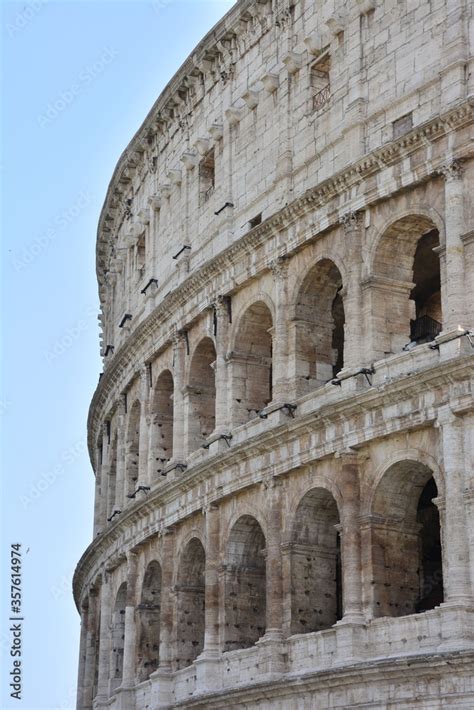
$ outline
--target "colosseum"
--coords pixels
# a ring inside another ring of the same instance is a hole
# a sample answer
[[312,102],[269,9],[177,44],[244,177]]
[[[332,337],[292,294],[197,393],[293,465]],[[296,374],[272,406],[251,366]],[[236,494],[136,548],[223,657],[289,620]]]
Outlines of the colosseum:
[[172,708],[288,710],[338,708],[474,708],[474,391],[474,162],[472,113],[474,104],[474,8],[467,0],[240,0],[202,40],[165,88],[117,163],[99,219],[97,249],[103,371],[89,410],[88,439],[96,486],[93,540],[80,560],[74,578],[75,602],[82,618],[77,709],[135,710]]

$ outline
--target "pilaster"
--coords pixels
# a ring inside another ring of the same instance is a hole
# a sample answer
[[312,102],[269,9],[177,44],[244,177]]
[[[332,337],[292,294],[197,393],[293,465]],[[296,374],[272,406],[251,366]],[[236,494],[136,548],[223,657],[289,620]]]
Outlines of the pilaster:
[[341,484],[343,492],[343,506],[341,512],[341,520],[340,533],[341,539],[343,606],[343,617],[342,622],[351,623],[363,623],[362,604],[361,545],[359,521],[360,511],[360,483],[359,460],[358,455],[354,452],[340,452],[336,454],[336,463],[340,465],[341,477]]
[[363,314],[362,289],[362,255],[365,229],[364,224],[365,212],[348,212],[342,216],[341,220],[347,257],[346,261],[348,282],[343,285],[343,298],[345,321],[344,329],[345,333],[344,342],[344,368],[362,367],[366,359],[364,344],[365,340],[365,326]]
[[275,402],[285,402],[288,398],[288,328],[287,324],[288,310],[288,263],[285,257],[279,257],[270,263],[274,286],[275,318],[274,329],[272,363],[273,363],[273,387],[272,400]]
[[127,403],[127,397],[124,392],[120,397],[117,410],[117,469],[116,490],[115,501],[110,514],[112,516],[114,509],[119,510],[124,508],[127,493],[126,486],[126,425]]
[[135,615],[137,600],[137,555],[133,552],[127,552],[127,594],[125,612],[125,628],[124,649],[123,672],[121,688],[130,688],[134,686],[135,682],[136,658],[136,630]]
[[437,425],[440,429],[444,474],[445,493],[444,498],[445,504],[443,538],[444,545],[443,566],[443,576],[445,596],[445,602],[453,604],[472,604],[469,574],[470,566],[470,560],[466,521],[466,514],[464,500],[464,454],[463,425],[462,418],[454,414],[447,404],[438,411]]
[[110,577],[108,573],[104,572],[102,577],[102,581],[100,593],[100,641],[97,696],[95,700],[103,702],[107,700],[109,692],[110,662],[111,648],[111,621],[112,607]]
[[228,369],[226,357],[229,346],[230,316],[229,311],[229,299],[219,295],[212,305],[214,309],[216,322],[216,355],[215,376],[216,398],[216,426],[214,434],[228,433],[230,424],[230,410],[228,380]]
[[447,331],[465,326],[466,322],[465,316],[464,253],[462,237],[465,233],[464,198],[464,169],[459,161],[450,161],[442,167],[441,172],[445,181],[445,225],[446,235],[445,250],[441,260],[441,265],[445,271],[441,278],[442,286],[443,331]]
[[173,456],[172,460],[176,462],[181,462],[185,460],[187,452],[185,451],[184,440],[184,398],[183,394],[185,371],[186,345],[185,333],[174,328],[172,335],[173,359],[174,393],[173,426]]

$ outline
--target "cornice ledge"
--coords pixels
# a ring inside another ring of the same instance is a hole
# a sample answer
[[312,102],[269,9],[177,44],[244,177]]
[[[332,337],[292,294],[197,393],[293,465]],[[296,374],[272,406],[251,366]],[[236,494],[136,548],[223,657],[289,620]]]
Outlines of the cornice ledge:
[[[354,178],[367,176],[395,162],[401,157],[405,157],[417,149],[427,141],[431,142],[470,119],[473,103],[469,100],[459,104],[448,111],[415,128],[395,141],[385,144],[321,185],[319,199],[327,200],[331,194],[337,194],[342,187],[347,188],[353,183]],[[104,258],[108,252],[111,233],[110,227],[104,224],[113,212],[113,194],[121,160],[130,155],[135,155],[144,150],[143,136],[139,138],[142,132],[146,134],[151,129],[144,130],[151,115],[159,112],[157,107],[166,92],[170,90],[174,80],[186,67],[192,58],[188,58],[181,68],[165,89],[148,115],[143,124],[121,157],[112,178],[100,216],[97,237],[97,273],[100,291],[103,284],[103,276]],[[210,35],[215,39],[212,30],[201,42],[205,44]],[[286,208],[290,211],[298,208],[296,202]],[[313,196],[306,195],[299,199],[312,201]],[[102,231],[107,236],[102,239]],[[134,140],[138,144],[134,148]]]

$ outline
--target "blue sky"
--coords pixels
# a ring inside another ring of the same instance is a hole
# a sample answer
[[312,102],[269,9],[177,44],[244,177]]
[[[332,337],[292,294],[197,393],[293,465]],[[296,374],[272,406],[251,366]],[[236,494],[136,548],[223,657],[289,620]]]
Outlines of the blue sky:
[[[85,445],[87,409],[101,370],[97,323],[98,303],[95,276],[95,239],[98,217],[116,161],[166,83],[200,39],[233,4],[232,0],[159,0],[147,2],[49,2],[2,2],[2,153],[1,157],[2,205],[2,382],[0,401],[2,443],[1,529],[2,533],[1,584],[2,675],[0,708],[43,709],[67,709],[75,707],[79,622],[70,591],[73,568],[92,536],[93,480]],[[23,545],[23,700],[19,702],[9,697],[9,545],[19,542]]]

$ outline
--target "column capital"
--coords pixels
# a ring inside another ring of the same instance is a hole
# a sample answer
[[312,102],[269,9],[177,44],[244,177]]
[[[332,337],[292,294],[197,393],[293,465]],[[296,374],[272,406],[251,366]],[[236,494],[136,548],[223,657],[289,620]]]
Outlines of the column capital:
[[124,392],[120,394],[118,401],[117,409],[119,415],[125,415],[127,412],[127,394],[128,393]]
[[334,454],[334,458],[339,461],[343,465],[353,465],[358,466],[360,463],[360,456],[358,452],[354,450],[349,449],[345,450],[337,451]]
[[139,371],[140,383],[142,389],[144,393],[147,393],[151,386],[151,378],[150,367],[149,363],[143,363],[140,367]]
[[458,426],[462,426],[462,417],[454,412],[448,405],[444,405],[438,409],[437,413],[437,417],[435,425],[436,428],[441,428],[447,425]]
[[132,567],[135,563],[136,565],[138,554],[137,556],[138,550],[138,546],[132,549],[131,549],[126,552],[127,563],[129,567]]
[[186,339],[186,331],[182,329],[179,329],[177,325],[173,324],[171,327],[170,334],[169,338],[172,343],[174,351],[180,347],[185,343]]
[[460,160],[451,160],[442,165],[439,169],[439,174],[443,176],[446,182],[449,182],[462,179],[464,173],[464,169]]
[[228,319],[230,323],[230,296],[221,295],[217,295],[212,298],[210,305],[214,310],[218,319],[226,320]]
[[346,235],[356,230],[361,229],[364,223],[365,211],[362,210],[358,211],[351,210],[341,215],[339,221],[343,228]]
[[280,281],[286,279],[288,271],[288,256],[283,255],[271,260],[268,265],[272,273],[273,277],[275,281]]
[[162,520],[157,531],[157,537],[163,541],[167,538],[170,538],[173,534],[174,536],[175,531],[172,526],[166,526]]
[[281,486],[282,482],[276,478],[273,472],[269,471],[263,474],[261,482],[263,489],[268,490],[276,489],[277,487]]
[[111,571],[109,570],[104,568],[101,573],[101,586],[103,587],[109,585],[111,576]]
[[219,509],[218,505],[214,502],[205,502],[201,510],[203,515],[206,516],[210,513],[217,512]]
[[434,504],[440,513],[444,513],[446,508],[445,496],[438,495],[437,497],[433,498],[431,502]]

